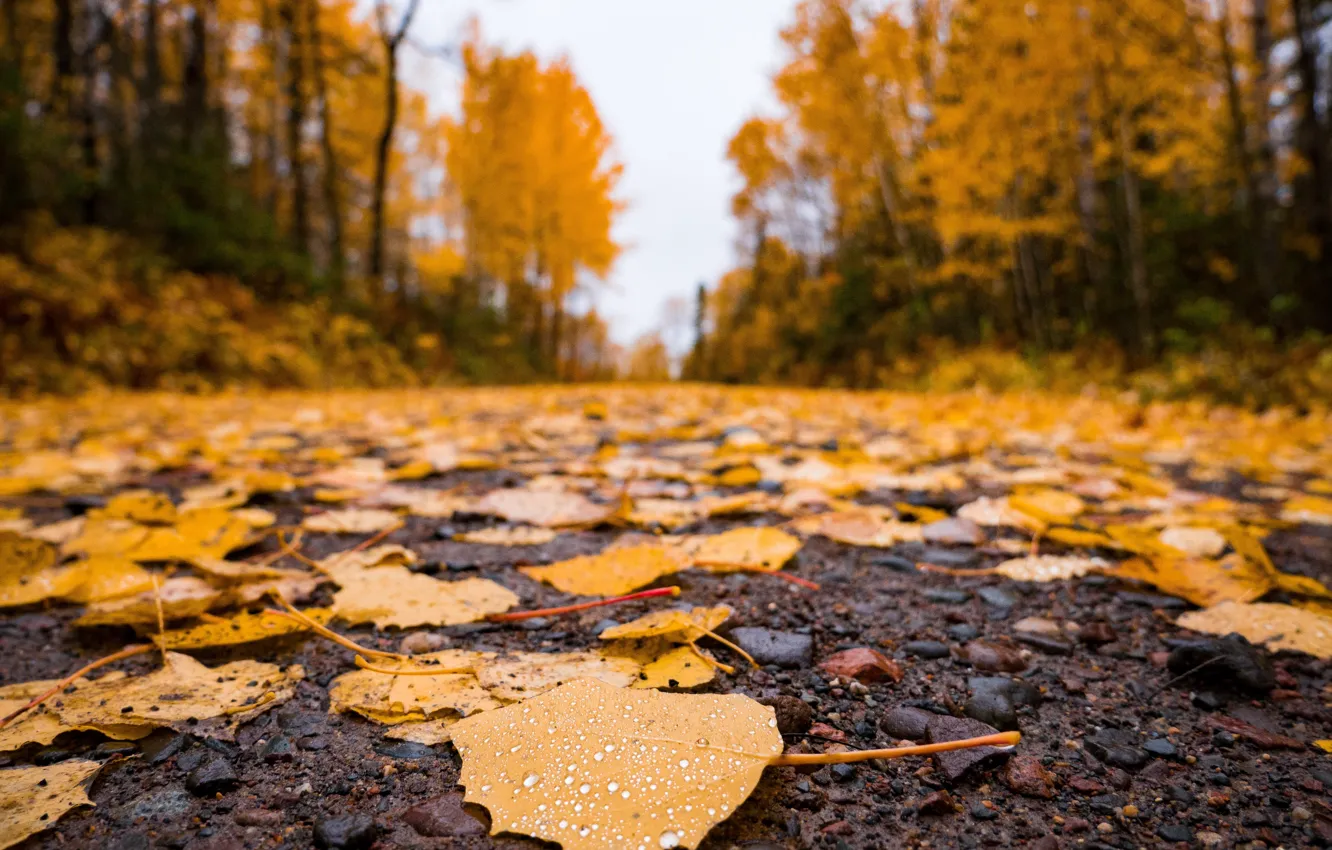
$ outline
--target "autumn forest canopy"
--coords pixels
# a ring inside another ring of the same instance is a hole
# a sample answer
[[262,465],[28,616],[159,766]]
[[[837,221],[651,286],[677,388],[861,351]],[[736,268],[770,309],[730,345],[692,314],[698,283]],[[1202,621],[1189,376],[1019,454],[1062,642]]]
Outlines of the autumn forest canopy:
[[[670,351],[667,326],[624,348],[594,304],[624,249],[612,231],[627,203],[613,137],[570,58],[499,50],[478,25],[446,41],[419,27],[420,0],[2,0],[0,43],[0,387],[12,394],[79,392],[99,385],[168,389],[667,378],[860,387],[1050,386],[1075,390],[1089,381],[1248,404],[1301,403],[1332,396],[1332,6],[1318,0],[803,0],[795,5],[772,81],[777,109],[736,120],[734,137],[717,141],[737,175],[735,267],[699,286],[687,344]],[[407,68],[428,61],[450,68],[448,96],[415,88]]]

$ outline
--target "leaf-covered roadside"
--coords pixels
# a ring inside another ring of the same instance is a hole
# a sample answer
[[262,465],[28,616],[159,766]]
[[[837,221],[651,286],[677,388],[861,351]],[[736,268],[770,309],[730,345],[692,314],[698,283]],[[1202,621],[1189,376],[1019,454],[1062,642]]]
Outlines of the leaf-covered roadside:
[[[841,790],[802,791],[798,773],[769,770],[745,811],[715,829],[753,839],[816,833],[833,823],[813,814],[764,825],[775,795],[854,811],[879,805],[941,839],[1003,827],[949,820],[938,792],[973,805],[1027,794],[1074,810],[1087,774],[1117,783],[1144,812],[1163,780],[1208,783],[1180,759],[1153,771],[1137,761],[1141,743],[1209,759],[1280,740],[1279,768],[1294,771],[1332,731],[1318,705],[1328,656],[1329,423],[1315,418],[1079,398],[576,388],[567,389],[186,398],[139,396],[9,407],[0,480],[0,637],[13,665],[0,682],[5,766],[22,767],[64,755],[145,753],[145,760],[110,761],[90,788],[99,809],[68,822],[92,827],[82,842],[122,812],[128,785],[211,787],[195,771],[149,755],[164,736],[222,756],[236,775],[216,786],[223,798],[273,812],[297,844],[337,817],[369,817],[373,833],[405,828],[395,815],[426,794],[444,795],[461,776],[443,759],[458,728],[582,678],[615,689],[741,693],[772,705],[783,728],[820,736],[795,747],[835,756],[846,742],[873,749],[905,739],[936,744],[1017,727],[1025,738],[1019,753],[941,754],[917,772],[888,765],[821,773]],[[415,755],[381,811],[329,791],[328,764],[344,764],[346,745]],[[674,823],[650,794],[634,801],[684,847],[721,818]],[[681,587],[610,608],[564,610],[643,588]],[[136,642],[137,653],[63,683],[82,664]],[[1128,834],[1171,813],[1159,806],[1140,821],[1119,813],[1106,824]],[[1281,817],[1269,828],[1291,842],[1317,825]],[[1257,802],[1239,797],[1219,808],[1240,827]],[[793,728],[787,698],[803,705],[821,726]],[[1137,723],[1113,759],[1099,742]],[[235,821],[210,807],[211,829],[230,836]],[[572,836],[612,822],[580,813]],[[1261,711],[1225,699],[1238,681]],[[58,639],[42,645],[26,624],[40,620]],[[1208,639],[1234,631],[1283,654],[1273,657],[1238,638]],[[325,738],[306,750],[295,718]],[[531,814],[529,835],[564,827]],[[927,705],[918,727],[889,722]],[[154,814],[138,814],[125,823],[154,829]]]

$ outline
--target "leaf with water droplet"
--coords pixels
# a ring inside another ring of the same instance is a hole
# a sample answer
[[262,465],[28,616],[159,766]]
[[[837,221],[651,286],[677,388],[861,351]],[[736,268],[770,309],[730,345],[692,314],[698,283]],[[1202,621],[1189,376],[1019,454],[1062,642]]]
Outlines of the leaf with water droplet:
[[784,749],[772,710],[742,695],[678,694],[616,688],[594,679],[578,679],[530,700],[460,721],[449,731],[463,758],[461,777],[468,800],[490,809],[493,834],[512,832],[555,842],[570,850],[695,848],[713,826],[733,813],[754,790],[764,769]]

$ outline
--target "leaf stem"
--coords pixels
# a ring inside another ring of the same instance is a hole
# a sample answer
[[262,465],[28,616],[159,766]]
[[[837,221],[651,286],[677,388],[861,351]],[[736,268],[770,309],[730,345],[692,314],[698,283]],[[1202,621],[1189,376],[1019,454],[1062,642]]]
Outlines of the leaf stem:
[[117,652],[87,664],[74,673],[58,682],[47,691],[23,706],[12,712],[0,720],[0,729],[4,728],[13,720],[31,709],[35,708],[80,678],[97,669],[120,660],[151,651],[155,648],[155,644],[137,644],[125,648]]
[[369,548],[405,526],[405,522],[400,520],[393,525],[380,531],[371,537],[363,541],[347,552],[359,552]]
[[860,762],[875,759],[892,759],[930,754],[985,746],[1010,747],[1018,744],[1022,736],[1017,732],[1003,732],[996,734],[960,740],[913,746],[839,753],[785,754],[776,757],[768,763],[774,766],[789,766],[822,765]]
[[598,607],[643,599],[667,596],[675,597],[680,595],[681,591],[678,585],[639,592],[617,597],[559,607],[489,615],[486,619],[491,622],[514,622],[538,617],[557,616]]
[[810,580],[799,577],[789,573],[778,571],[766,573],[767,574],[796,585],[807,589],[816,591],[821,590],[821,585]]
[[472,673],[476,667],[471,666],[460,668],[449,668],[443,667],[408,669],[391,669],[374,666],[369,661],[358,655],[353,663],[359,668],[372,672],[397,676],[402,675],[427,676]]
[[712,638],[726,646],[740,655],[744,658],[756,669],[760,666],[752,656],[743,649],[734,643],[712,631],[695,624],[694,628],[698,629],[702,634]]
[[998,574],[994,568],[976,569],[953,568],[926,562],[919,562],[915,565],[919,571],[960,577],[975,576],[988,576]]
[[407,656],[401,654],[382,651],[364,647],[320,624],[293,606],[279,593],[275,591],[270,595],[284,607],[287,611],[268,611],[273,615],[287,618],[302,624],[329,640],[352,651],[371,656],[390,658],[397,660],[406,660]]

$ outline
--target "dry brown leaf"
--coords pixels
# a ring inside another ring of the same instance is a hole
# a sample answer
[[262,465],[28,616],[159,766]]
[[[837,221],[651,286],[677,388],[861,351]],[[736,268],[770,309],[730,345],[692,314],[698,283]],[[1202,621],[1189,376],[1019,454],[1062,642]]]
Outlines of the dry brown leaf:
[[508,546],[532,546],[543,545],[556,539],[557,532],[548,528],[518,526],[509,528],[499,527],[482,529],[457,535],[455,539],[461,542],[476,544]]
[[612,548],[596,556],[582,556],[543,567],[524,567],[519,570],[531,578],[547,583],[566,593],[581,595],[613,596],[624,595],[688,567],[690,562],[677,551],[663,546],[649,544],[623,548]]
[[581,678],[594,678],[616,687],[627,687],[635,681],[641,665],[632,659],[595,652],[571,652],[567,653],[518,653],[484,659],[478,666],[476,672],[477,679],[492,695],[504,700],[513,701],[527,699],[566,682]]
[[86,793],[103,765],[99,762],[74,760],[41,767],[18,767],[0,771],[0,850],[19,844],[29,837],[54,826],[64,814],[75,808],[94,805]]
[[608,520],[615,512],[615,506],[597,504],[578,494],[564,491],[545,491],[515,488],[492,491],[470,508],[475,512],[497,515],[510,522],[555,528],[593,526]]
[[1303,652],[1322,658],[1332,658],[1332,619],[1295,606],[1272,603],[1255,603],[1223,602],[1205,610],[1188,612],[1180,616],[1176,622],[1178,626],[1205,633],[1223,635],[1233,632],[1241,634],[1252,643],[1265,645],[1272,650],[1289,650]]
[[693,553],[694,565],[716,572],[752,570],[761,571],[777,571],[801,548],[801,540],[772,527],[755,528],[740,528],[703,538]]
[[379,532],[401,523],[400,517],[391,511],[370,509],[347,509],[328,511],[306,517],[302,522],[302,529],[315,532],[338,534],[366,534]]
[[486,807],[492,815],[492,834],[512,832],[558,843],[568,850],[649,850],[696,847],[715,824],[731,815],[754,790],[767,764],[784,750],[773,711],[741,695],[693,695],[622,689],[594,680],[580,679],[523,703],[468,718],[451,727],[451,736],[463,758],[460,782],[466,787],[466,800]]

